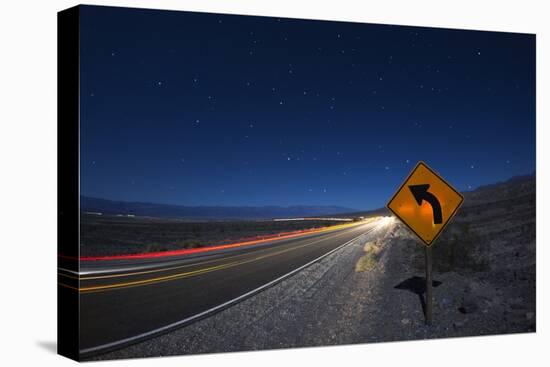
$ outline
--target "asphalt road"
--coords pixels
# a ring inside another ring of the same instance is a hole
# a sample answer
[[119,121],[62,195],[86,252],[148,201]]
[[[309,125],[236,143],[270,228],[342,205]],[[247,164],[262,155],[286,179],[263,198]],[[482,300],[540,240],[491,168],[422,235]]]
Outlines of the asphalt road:
[[83,358],[118,348],[183,326],[229,306],[267,287],[372,229],[376,223],[354,225],[355,226],[242,248],[177,258],[161,258],[142,260],[95,261],[81,264],[80,275],[59,270],[59,280],[64,292],[79,292],[80,302],[80,353]]

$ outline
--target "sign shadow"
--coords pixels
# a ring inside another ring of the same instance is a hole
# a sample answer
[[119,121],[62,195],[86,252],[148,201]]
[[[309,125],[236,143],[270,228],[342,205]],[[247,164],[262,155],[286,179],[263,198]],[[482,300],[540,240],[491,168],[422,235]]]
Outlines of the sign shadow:
[[[421,305],[424,316],[426,316],[426,303],[425,299],[426,287],[426,277],[413,276],[403,281],[394,287],[394,289],[406,290],[418,295]],[[432,282],[432,286],[437,287],[443,283],[439,281],[433,280]]]

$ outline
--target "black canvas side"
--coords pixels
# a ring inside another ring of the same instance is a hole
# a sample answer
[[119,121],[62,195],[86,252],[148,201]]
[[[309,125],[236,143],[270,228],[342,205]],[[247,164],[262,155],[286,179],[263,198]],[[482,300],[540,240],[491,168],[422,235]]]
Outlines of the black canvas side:
[[[79,266],[78,260],[79,252],[79,12],[79,7],[74,7],[58,13],[58,107],[58,152],[58,237],[58,280],[62,277],[74,276],[78,274]],[[57,345],[59,354],[75,360],[79,360],[79,308],[78,279],[72,278],[75,288],[69,288],[58,284]]]

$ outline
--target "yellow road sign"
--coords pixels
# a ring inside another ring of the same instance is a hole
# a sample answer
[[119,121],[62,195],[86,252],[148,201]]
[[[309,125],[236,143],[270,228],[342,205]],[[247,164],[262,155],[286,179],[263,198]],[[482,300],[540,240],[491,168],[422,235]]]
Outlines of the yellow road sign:
[[455,214],[464,200],[462,195],[423,162],[419,162],[407,178],[388,203],[387,208],[415,233],[427,246],[431,246],[436,239]]

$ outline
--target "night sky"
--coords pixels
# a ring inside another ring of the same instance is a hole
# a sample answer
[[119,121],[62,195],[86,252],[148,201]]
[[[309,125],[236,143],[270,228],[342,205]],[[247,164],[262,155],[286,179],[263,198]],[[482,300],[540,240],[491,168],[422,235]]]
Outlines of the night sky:
[[364,210],[383,206],[418,161],[423,160],[461,191],[535,171],[535,39],[534,35],[256,17],[83,6],[81,14],[81,194],[108,199],[191,205],[337,205]]

